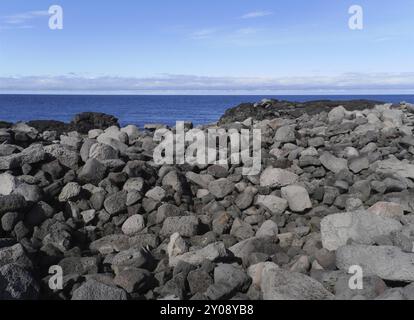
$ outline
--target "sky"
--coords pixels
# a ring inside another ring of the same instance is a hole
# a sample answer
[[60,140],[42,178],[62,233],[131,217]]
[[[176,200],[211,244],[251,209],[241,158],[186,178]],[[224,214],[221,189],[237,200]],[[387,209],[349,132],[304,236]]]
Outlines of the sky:
[[[0,0],[0,93],[103,93],[154,94],[256,94],[266,93],[303,94],[414,93],[414,0],[408,0],[311,0],[139,0],[98,0]],[[63,9],[63,30],[49,29],[49,7],[57,4]],[[351,30],[348,23],[351,16],[348,9],[353,5],[359,5],[363,10],[363,30]]]

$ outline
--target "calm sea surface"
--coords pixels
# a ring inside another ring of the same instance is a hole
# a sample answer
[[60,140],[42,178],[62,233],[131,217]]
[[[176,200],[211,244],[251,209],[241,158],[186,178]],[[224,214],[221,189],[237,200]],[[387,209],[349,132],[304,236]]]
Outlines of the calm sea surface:
[[397,103],[403,101],[414,103],[414,95],[375,95],[341,96],[337,95],[329,96],[286,96],[281,95],[277,96],[171,96],[129,96],[121,95],[117,96],[111,95],[106,96],[98,95],[0,95],[0,120],[12,122],[35,120],[57,120],[69,122],[75,114],[86,111],[102,112],[114,115],[118,117],[122,125],[133,124],[140,126],[146,123],[160,123],[172,125],[178,120],[191,121],[195,124],[211,123],[217,121],[226,109],[233,107],[243,102],[257,102],[264,98],[270,98],[302,102],[306,101],[326,99],[338,100],[369,99]]

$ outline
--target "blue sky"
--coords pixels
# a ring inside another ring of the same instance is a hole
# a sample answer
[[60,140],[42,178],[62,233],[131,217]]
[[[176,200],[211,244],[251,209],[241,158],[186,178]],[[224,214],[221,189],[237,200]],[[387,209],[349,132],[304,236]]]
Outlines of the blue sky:
[[[279,0],[157,0],[89,1],[71,0],[0,0],[0,92],[105,92],[132,93],[304,93],[414,93],[414,0],[387,1],[383,0]],[[64,14],[64,30],[49,30],[47,9],[54,4],[62,6]],[[349,7],[354,4],[362,6],[364,13],[364,30],[349,30]]]

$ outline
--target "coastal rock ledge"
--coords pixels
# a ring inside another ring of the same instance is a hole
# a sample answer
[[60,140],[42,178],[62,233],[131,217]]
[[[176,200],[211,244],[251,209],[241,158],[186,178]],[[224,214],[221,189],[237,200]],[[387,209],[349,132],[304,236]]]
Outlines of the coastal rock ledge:
[[[261,165],[255,175],[243,175],[243,164],[181,164],[158,165],[153,156],[158,143],[154,139],[154,130],[167,126],[148,124],[143,130],[132,125],[122,128],[114,116],[84,112],[68,124],[54,121],[36,121],[13,124],[1,122],[0,131],[0,299],[123,300],[187,299],[198,300],[244,299],[253,300],[414,299],[414,106],[407,103],[395,105],[367,101],[295,103],[266,100],[254,104],[245,104],[229,110],[217,124],[197,126],[202,132],[212,128],[261,130]],[[362,273],[363,290],[351,290],[348,281],[358,267]],[[61,287],[55,277],[50,270],[62,271]],[[192,124],[185,123],[185,131],[193,130]]]

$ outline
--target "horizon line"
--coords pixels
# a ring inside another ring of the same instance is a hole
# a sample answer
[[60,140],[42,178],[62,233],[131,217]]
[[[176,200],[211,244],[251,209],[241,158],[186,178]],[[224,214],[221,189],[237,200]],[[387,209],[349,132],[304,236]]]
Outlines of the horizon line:
[[410,96],[414,95],[414,89],[413,91],[405,92],[380,93],[376,92],[336,92],[326,93],[328,92],[320,93],[210,93],[160,93],[136,93],[108,92],[104,93],[98,92],[0,92],[0,96],[11,95],[36,95],[40,96],[44,95],[53,96],[257,96],[305,96],[327,96],[325,97],[334,96],[398,96],[405,95]]

